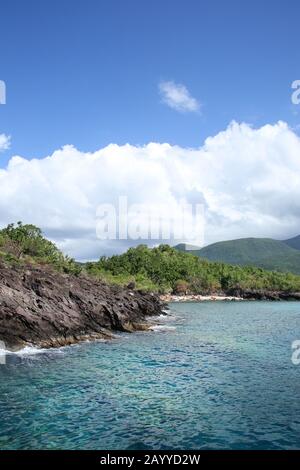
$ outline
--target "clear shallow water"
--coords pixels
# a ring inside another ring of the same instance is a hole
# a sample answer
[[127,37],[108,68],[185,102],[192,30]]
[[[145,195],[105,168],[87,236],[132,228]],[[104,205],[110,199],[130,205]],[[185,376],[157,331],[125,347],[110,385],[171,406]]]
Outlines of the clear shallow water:
[[173,304],[169,305],[175,317],[161,320],[161,326],[153,332],[121,335],[111,343],[87,343],[33,355],[6,356],[6,365],[0,365],[0,449],[215,449],[287,449],[300,448],[300,366],[294,366],[291,361],[291,341],[300,338],[300,303],[245,302],[241,303],[208,302]]

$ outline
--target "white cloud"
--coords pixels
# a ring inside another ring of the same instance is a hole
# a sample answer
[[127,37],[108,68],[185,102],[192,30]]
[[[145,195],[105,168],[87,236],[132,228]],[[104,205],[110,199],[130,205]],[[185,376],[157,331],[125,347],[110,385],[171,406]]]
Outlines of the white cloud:
[[193,97],[191,95],[187,88],[183,84],[178,84],[172,81],[162,81],[159,85],[159,90],[162,97],[163,102],[173,109],[177,111],[184,112],[196,112],[200,110],[200,105],[198,101]]
[[6,150],[10,147],[10,137],[4,134],[0,134],[0,152]]
[[120,195],[128,195],[129,203],[166,204],[173,208],[182,197],[189,202],[204,203],[206,210],[205,243],[238,237],[255,236],[282,238],[300,233],[300,138],[283,122],[254,129],[247,125],[233,122],[227,129],[206,140],[203,146],[197,149],[184,148],[167,144],[151,143],[142,147],[128,145],[120,146],[112,144],[93,153],[84,153],[71,146],[66,146],[45,158],[29,160],[16,156],[11,159],[6,169],[0,169],[0,226],[19,220],[38,225],[66,252],[78,258],[96,258],[105,252],[110,253],[125,249],[132,242],[122,241],[103,242],[96,239],[96,207],[102,203],[116,203]]

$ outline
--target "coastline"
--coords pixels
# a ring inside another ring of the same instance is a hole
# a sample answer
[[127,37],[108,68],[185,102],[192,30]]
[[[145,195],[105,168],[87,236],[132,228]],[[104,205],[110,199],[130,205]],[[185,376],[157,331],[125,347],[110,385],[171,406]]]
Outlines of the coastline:
[[102,281],[88,277],[66,274],[55,271],[48,266],[12,266],[0,262],[0,340],[6,350],[17,351],[25,347],[54,348],[65,346],[81,342],[103,339],[110,339],[118,332],[129,332],[148,330],[149,326],[146,318],[158,316],[163,313],[164,303],[154,294],[119,286],[106,284]]
[[163,294],[159,296],[160,300],[167,303],[172,302],[192,302],[215,301],[283,301],[300,301],[300,293],[298,292],[259,291],[242,291],[237,295],[215,294],[206,295],[194,294],[179,295],[171,294]]
[[217,294],[205,295],[195,294],[185,295],[163,294],[164,295],[160,295],[160,300],[164,302],[191,302],[214,301],[241,301],[245,300],[244,298],[235,296],[230,296]]

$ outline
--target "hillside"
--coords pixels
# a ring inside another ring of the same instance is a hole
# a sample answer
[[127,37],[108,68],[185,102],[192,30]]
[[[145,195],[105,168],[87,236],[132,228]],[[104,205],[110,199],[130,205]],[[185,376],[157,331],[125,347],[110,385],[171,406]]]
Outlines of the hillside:
[[283,242],[292,248],[299,250],[300,250],[300,235],[297,236],[290,239],[284,240]]
[[121,255],[116,255],[109,258],[103,257],[97,262],[87,264],[85,268],[88,274],[92,276],[125,285],[129,282],[134,282],[137,287],[162,293],[172,292],[179,293],[192,293],[199,294],[224,293],[228,294],[237,293],[243,296],[246,291],[272,292],[276,291],[287,292],[300,292],[300,276],[269,271],[254,267],[246,266],[235,266],[218,262],[210,262],[192,254],[186,253],[164,245],[151,249],[143,244],[135,248],[131,248],[125,253]]
[[246,238],[215,243],[198,250],[186,251],[211,261],[217,261],[237,265],[245,265],[261,267],[267,270],[271,270],[283,272],[290,272],[296,274],[300,274],[300,251],[293,248],[285,242],[266,238]]
[[[271,254],[284,255],[286,264],[290,252],[300,256],[300,252],[289,247],[283,243],[272,240],[247,239],[238,241],[216,244],[220,251],[216,256],[225,256],[220,247],[233,246],[232,253],[240,255],[247,266],[237,266],[232,263],[234,257],[229,258],[232,264],[209,261],[196,255],[194,250],[189,253],[175,249],[165,244],[152,249],[144,245],[129,249],[126,253],[109,257],[102,256],[98,262],[91,262],[80,265],[73,260],[63,255],[53,243],[44,238],[40,229],[32,225],[24,225],[20,222],[16,225],[11,224],[0,232],[0,265],[6,273],[2,277],[4,293],[7,285],[5,278],[11,278],[11,289],[14,285],[13,277],[16,276],[16,283],[19,271],[22,282],[27,282],[27,271],[38,273],[33,283],[29,285],[34,299],[29,309],[33,310],[38,302],[34,295],[41,296],[47,291],[48,279],[46,273],[58,273],[53,276],[60,280],[56,290],[61,283],[68,290],[71,284],[77,285],[77,291],[87,280],[91,281],[91,289],[97,289],[93,282],[103,282],[107,285],[115,285],[155,293],[176,293],[209,294],[216,293],[241,296],[248,298],[285,298],[291,294],[300,293],[300,277],[291,273],[282,273],[249,266],[250,255],[255,252],[257,256],[267,260]],[[45,274],[45,290],[39,288],[39,279]],[[20,290],[22,299],[29,297],[21,292],[28,287],[22,284]],[[52,294],[46,294],[47,298],[56,297],[54,285]],[[69,301],[66,294],[66,299],[58,301],[67,305]],[[53,310],[45,302],[45,310]],[[84,305],[84,301],[79,299],[80,305]],[[82,293],[82,298],[87,294]]]

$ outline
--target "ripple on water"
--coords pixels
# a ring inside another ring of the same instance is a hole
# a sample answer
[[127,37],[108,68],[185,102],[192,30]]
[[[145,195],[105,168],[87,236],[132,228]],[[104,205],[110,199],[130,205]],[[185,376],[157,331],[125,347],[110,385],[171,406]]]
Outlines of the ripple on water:
[[50,351],[30,351],[6,355],[6,364],[0,365],[0,449],[62,448],[71,449],[196,449],[247,448],[292,449],[300,446],[300,406],[298,398],[299,368],[292,365],[290,358],[291,341],[300,337],[299,303],[285,303],[249,302],[237,303],[196,303],[172,304],[170,314],[153,320],[153,332],[119,335],[115,340],[105,343],[87,343]]

